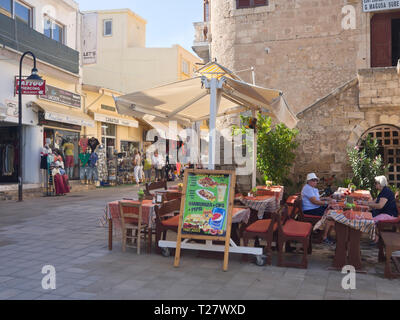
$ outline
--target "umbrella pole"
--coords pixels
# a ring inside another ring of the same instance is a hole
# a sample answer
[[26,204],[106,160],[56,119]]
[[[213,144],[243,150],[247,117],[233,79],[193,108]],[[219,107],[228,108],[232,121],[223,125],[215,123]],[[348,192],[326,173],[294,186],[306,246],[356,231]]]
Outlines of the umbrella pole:
[[217,147],[216,138],[217,137],[216,130],[216,120],[222,95],[222,91],[221,90],[223,82],[221,79],[221,81],[216,78],[212,78],[209,83],[210,89],[210,109],[209,142],[209,161],[208,170],[215,170],[216,158],[216,145]]
[[[256,181],[257,175],[257,137],[256,128],[254,129],[253,146],[253,165],[252,184],[252,188],[255,188],[257,185],[257,179]],[[252,112],[253,118],[257,118],[257,111],[253,110]]]

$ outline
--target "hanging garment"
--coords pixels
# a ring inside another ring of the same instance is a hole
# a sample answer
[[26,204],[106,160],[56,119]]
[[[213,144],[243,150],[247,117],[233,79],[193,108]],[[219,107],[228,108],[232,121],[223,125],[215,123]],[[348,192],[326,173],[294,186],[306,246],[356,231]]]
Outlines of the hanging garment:
[[106,152],[105,148],[100,147],[97,153],[99,158],[97,162],[98,178],[101,181],[107,181],[108,179],[108,172],[107,161]]
[[97,153],[93,152],[90,156],[89,162],[89,166],[92,168],[96,167],[97,162],[99,157],[98,157]]
[[80,153],[79,156],[79,158],[81,162],[81,167],[85,167],[89,161],[91,156],[89,153]]
[[88,143],[89,139],[87,138],[81,138],[79,142],[79,145],[81,148],[82,153],[86,153],[86,151],[88,147]]
[[43,155],[41,156],[40,169],[44,169],[45,171],[48,167],[47,166],[47,161],[48,155]]
[[62,178],[61,174],[57,173],[57,174],[53,176],[56,191],[56,195],[65,194],[69,192],[70,191],[65,188],[65,185],[63,177]]
[[6,145],[6,146],[3,151],[3,157],[2,155],[3,161],[3,168],[2,172],[4,176],[12,176],[14,172],[15,154],[14,146],[10,145]]
[[88,140],[88,144],[90,147],[93,153],[94,152],[95,152],[96,149],[100,144],[98,140],[99,139],[97,139],[93,137]]
[[75,147],[74,144],[70,143],[71,142],[67,142],[63,144],[63,149],[65,156],[74,156],[74,151]]

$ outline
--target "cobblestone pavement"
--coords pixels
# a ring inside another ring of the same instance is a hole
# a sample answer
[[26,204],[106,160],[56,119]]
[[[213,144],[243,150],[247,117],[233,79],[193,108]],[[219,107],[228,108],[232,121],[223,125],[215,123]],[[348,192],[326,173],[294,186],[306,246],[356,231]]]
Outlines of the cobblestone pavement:
[[[127,249],[127,253],[122,253],[120,242],[115,238],[113,251],[107,251],[107,228],[101,227],[99,220],[104,213],[105,206],[108,201],[134,196],[136,187],[122,187],[120,188],[104,189],[63,197],[32,199],[22,203],[10,202],[0,202],[0,299],[37,299],[42,300],[53,299],[157,299],[187,300],[194,299],[317,299],[400,299],[400,280],[388,280],[383,278],[383,263],[377,264],[377,250],[370,247],[367,238],[363,242],[363,262],[368,274],[357,274],[356,283],[357,290],[344,291],[341,286],[343,276],[340,272],[327,270],[332,261],[334,250],[316,245],[310,258],[308,270],[276,267],[276,256],[274,252],[273,265],[260,267],[251,262],[242,262],[239,255],[231,254],[228,272],[222,272],[222,259],[190,251],[183,251],[180,268],[173,268],[173,257],[164,257],[155,253],[137,255],[134,249]],[[44,276],[41,272],[44,265],[53,265],[56,270],[56,289],[48,291],[42,289],[41,281]],[[295,254],[289,254],[291,258],[295,258]]]

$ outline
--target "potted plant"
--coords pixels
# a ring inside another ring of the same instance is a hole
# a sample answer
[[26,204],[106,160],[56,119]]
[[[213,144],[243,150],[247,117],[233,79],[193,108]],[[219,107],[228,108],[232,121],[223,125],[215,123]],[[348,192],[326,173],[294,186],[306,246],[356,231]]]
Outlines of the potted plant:
[[256,188],[252,188],[249,193],[250,193],[250,195],[254,197],[257,196],[257,188],[255,187]]
[[138,193],[138,197],[139,201],[143,201],[144,197],[144,195],[145,195],[143,190],[141,188]]
[[183,190],[183,183],[179,183],[178,186],[179,193],[180,192],[184,191]]

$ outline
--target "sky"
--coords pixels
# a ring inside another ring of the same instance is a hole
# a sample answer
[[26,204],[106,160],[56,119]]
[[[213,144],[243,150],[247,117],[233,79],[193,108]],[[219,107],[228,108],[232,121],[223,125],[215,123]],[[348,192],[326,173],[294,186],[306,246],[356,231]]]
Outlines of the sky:
[[191,48],[194,40],[194,28],[193,23],[203,21],[203,0],[111,0],[75,0],[79,5],[81,11],[94,10],[100,10],[128,8],[143,18],[147,21],[146,32],[146,47],[170,47],[174,44],[178,44],[193,53]]

